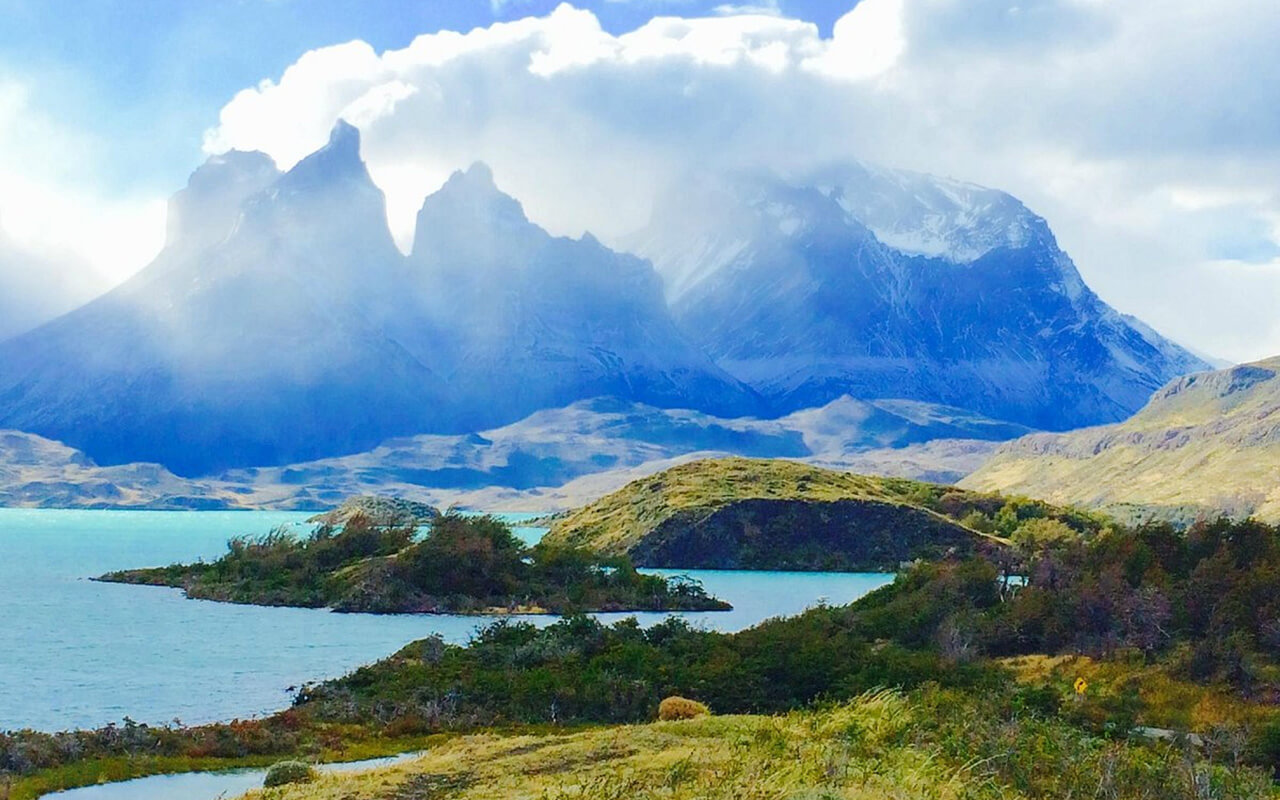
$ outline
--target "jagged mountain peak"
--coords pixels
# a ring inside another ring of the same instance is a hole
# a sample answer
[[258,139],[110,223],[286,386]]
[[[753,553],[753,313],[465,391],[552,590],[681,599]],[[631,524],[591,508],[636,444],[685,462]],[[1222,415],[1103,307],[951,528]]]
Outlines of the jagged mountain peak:
[[530,241],[544,239],[548,235],[529,221],[519,201],[499,189],[489,167],[478,160],[465,170],[455,171],[438,190],[425,198],[417,216],[412,256],[416,259],[431,259],[439,256],[454,259],[475,259],[487,263],[509,256],[513,245],[516,249],[527,247]]
[[358,183],[376,189],[361,156],[361,138],[358,129],[340,118],[331,130],[327,144],[304,158],[285,174],[278,183],[280,189],[293,192],[307,192],[342,183]]
[[243,201],[267,187],[281,176],[272,158],[261,152],[232,150],[210,157],[192,173],[185,188],[169,199],[166,245],[170,247],[179,246],[203,247],[221,240],[232,230]]
[[882,242],[904,253],[932,257],[955,263],[971,263],[997,247],[1022,248],[1037,240],[1052,237],[1046,222],[1007,192],[967,182],[912,171],[880,167],[859,162],[847,162],[818,169],[800,179],[804,184],[814,186],[835,200],[852,217],[871,229]]
[[1091,292],[1043,220],[1007,193],[931,176],[852,164],[798,177],[752,175],[681,184],[671,206],[658,208],[649,227],[629,241],[637,253],[650,259],[663,278],[676,321],[720,366],[766,395],[783,411],[819,405],[846,393],[862,399],[897,397],[958,406],[1041,429],[1060,429],[1121,419],[1140,407],[1152,390],[1172,377],[1206,365],[1145,326],[1128,321]]

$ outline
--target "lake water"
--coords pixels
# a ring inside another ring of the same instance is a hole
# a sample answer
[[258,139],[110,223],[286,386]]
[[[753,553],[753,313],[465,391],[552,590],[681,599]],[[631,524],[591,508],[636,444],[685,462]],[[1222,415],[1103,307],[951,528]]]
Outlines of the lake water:
[[[342,674],[392,653],[407,643],[437,632],[450,642],[465,642],[484,618],[428,615],[386,616],[338,614],[320,610],[257,607],[188,600],[177,590],[91,582],[87,578],[118,569],[218,558],[231,535],[264,533],[278,525],[292,525],[305,532],[307,514],[278,512],[163,512],[0,509],[0,730],[26,728],[49,730],[94,727],[129,717],[139,722],[162,723],[177,719],[190,724],[266,714],[289,705],[289,687]],[[773,616],[794,614],[820,602],[847,603],[890,580],[890,575],[860,574],[691,571],[711,593],[735,605],[734,611],[686,614],[696,622],[718,630],[739,630]],[[532,542],[541,532],[527,528],[521,535]],[[646,624],[667,615],[637,614]],[[532,617],[539,625],[552,621],[546,617]],[[601,615],[608,620],[632,615]]]
[[[215,800],[237,796],[263,785],[267,769],[242,769],[216,772],[197,772],[153,776],[68,790],[50,795],[61,800]],[[317,771],[324,773],[362,772],[391,765],[418,757],[418,752],[396,756],[353,762],[316,765]]]

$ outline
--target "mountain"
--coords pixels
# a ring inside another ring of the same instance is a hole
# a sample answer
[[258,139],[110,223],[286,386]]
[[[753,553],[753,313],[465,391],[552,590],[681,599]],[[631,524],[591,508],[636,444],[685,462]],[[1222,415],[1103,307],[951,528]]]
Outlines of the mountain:
[[488,426],[517,420],[539,409],[560,407],[584,398],[611,396],[661,407],[690,407],[735,417],[763,408],[756,394],[719,369],[679,332],[666,307],[660,278],[646,261],[609,250],[588,234],[580,239],[553,237],[527,219],[518,201],[498,190],[486,165],[478,164],[455,174],[420,209],[409,263],[421,318],[436,321],[428,342],[417,344],[422,327],[405,329],[399,340],[441,374],[457,392],[476,426]]
[[718,454],[792,458],[831,468],[952,482],[976,468],[1002,440],[1026,433],[1026,429],[981,418],[955,409],[903,401],[869,403],[845,398],[776,420],[725,419],[690,410],[666,409],[602,398],[538,412],[511,425],[460,435],[422,435],[391,439],[366,452],[286,465],[230,469],[211,477],[182,479],[158,464],[136,463],[102,467],[82,452],[32,434],[0,430],[0,506],[196,508],[325,508],[357,494],[395,495],[444,505],[459,503],[473,507],[549,511],[588,502],[635,479],[687,460]]
[[360,159],[356,129],[340,123],[326,146],[280,176],[260,153],[216,158],[196,172],[187,190],[176,198],[168,245],[151,265],[120,287],[81,308],[0,346],[0,426],[38,433],[84,451],[100,465],[154,460],[182,475],[201,474],[233,465],[282,463],[372,447],[390,435],[415,433],[441,423],[438,409],[452,406],[437,376],[381,332],[379,322],[395,295],[402,259],[387,231],[382,193],[373,184]]
[[1198,515],[1254,515],[1273,522],[1280,520],[1280,390],[1280,357],[1217,371],[1199,373],[1176,379],[1157,391],[1143,409],[1122,423],[1057,435],[1034,434],[1003,445],[987,463],[961,483],[968,488],[1022,493],[1051,501],[1110,508],[1129,507],[1130,515],[1193,518]]
[[326,146],[281,175],[261,153],[232,153],[209,160],[172,201],[167,246],[153,263],[117,290],[0,347],[0,425],[63,442],[103,465],[156,461],[181,476],[207,475],[227,468],[277,465],[369,450],[388,438],[430,432],[460,432],[506,424],[537,410],[604,393],[661,405],[742,413],[759,407],[757,395],[721,371],[679,333],[665,308],[659,279],[645,262],[610,251],[591,238],[555,239],[525,219],[516,201],[497,190],[483,165],[457,175],[423,204],[414,254],[407,258],[397,250],[387,227],[384,198],[364,167],[357,130],[340,121]]
[[781,411],[817,406],[845,394],[860,398],[907,398],[956,406],[1041,429],[1058,430],[1123,419],[1140,407],[1152,390],[1173,377],[1208,366],[1197,357],[1106,305],[1084,284],[1071,260],[1060,250],[1046,222],[1006,193],[918,174],[851,165],[822,171],[793,182],[756,174],[692,181],[657,204],[650,225],[627,243],[661,272],[676,321],[722,368],[758,390]]

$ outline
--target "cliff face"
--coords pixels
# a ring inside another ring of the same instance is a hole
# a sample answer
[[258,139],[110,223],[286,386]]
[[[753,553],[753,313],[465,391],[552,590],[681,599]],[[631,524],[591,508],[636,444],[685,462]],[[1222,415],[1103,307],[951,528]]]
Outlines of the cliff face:
[[387,227],[384,198],[361,161],[358,131],[340,122],[327,145],[281,175],[262,154],[230,154],[211,159],[173,200],[168,245],[152,265],[106,296],[0,346],[0,426],[54,439],[82,451],[101,466],[154,461],[182,476],[207,476],[230,468],[271,466],[366,451],[395,436],[484,430],[585,398],[611,394],[666,407],[745,413],[759,409],[757,395],[717,367],[676,329],[662,298],[659,279],[646,262],[610,251],[591,238],[556,239],[525,219],[518,203],[496,189],[482,165],[458,175],[426,202],[419,220],[419,246],[410,258],[397,251]]

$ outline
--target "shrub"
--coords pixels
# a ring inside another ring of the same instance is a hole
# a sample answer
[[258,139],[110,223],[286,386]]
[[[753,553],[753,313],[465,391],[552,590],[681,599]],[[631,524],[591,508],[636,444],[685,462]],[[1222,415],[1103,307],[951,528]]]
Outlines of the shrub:
[[658,716],[661,721],[685,720],[710,715],[710,709],[703,703],[677,696],[671,696],[662,700],[659,706]]
[[271,766],[268,770],[264,780],[264,787],[272,787],[295,783],[304,783],[312,781],[316,776],[316,770],[309,764],[298,761],[282,761]]

